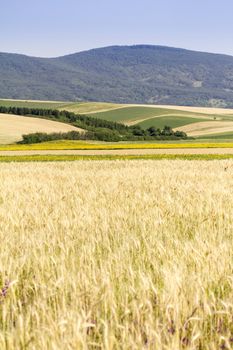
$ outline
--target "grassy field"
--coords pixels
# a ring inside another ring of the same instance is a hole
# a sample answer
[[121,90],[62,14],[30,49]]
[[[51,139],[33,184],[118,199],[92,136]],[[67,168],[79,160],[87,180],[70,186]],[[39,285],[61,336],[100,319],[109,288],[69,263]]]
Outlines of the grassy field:
[[152,118],[148,120],[144,120],[143,122],[137,123],[144,129],[146,129],[152,126],[162,129],[166,125],[171,127],[174,128],[178,128],[182,126],[191,124],[199,122],[204,122],[202,121],[207,120],[209,119],[198,118],[188,117],[170,116],[166,117],[158,117]]
[[185,132],[190,136],[194,137],[201,136],[205,136],[219,134],[223,133],[224,134],[233,132],[233,120],[231,121],[225,120],[223,121],[204,121],[191,124],[180,127],[180,131],[181,130]]
[[[226,108],[212,107],[206,107],[198,106],[200,107],[191,106],[187,106],[167,105],[156,105],[157,108],[165,108],[175,110],[173,109],[177,110],[194,113],[198,113],[210,115],[232,115],[233,117],[233,109]],[[156,106],[154,105],[143,105],[148,107],[149,106],[153,108]]]
[[67,102],[47,101],[40,101],[14,100],[5,100],[1,99],[0,102],[0,106],[13,107],[17,107],[34,108],[38,108],[53,109],[62,108],[62,106],[66,106],[67,104]]
[[103,119],[108,120],[119,122],[123,122],[131,125],[140,123],[142,121],[154,119],[155,117],[159,117],[164,116],[164,118],[169,117],[180,117],[180,116],[196,118],[201,117],[207,120],[215,118],[213,116],[209,116],[205,114],[203,114],[174,110],[163,108],[156,108],[156,105],[154,108],[150,107],[130,106],[132,107],[126,107],[108,111],[99,113],[95,113],[93,116]]
[[131,123],[135,122],[136,124],[138,120],[154,117],[154,116],[159,115],[163,113],[166,113],[166,110],[146,107],[141,107],[137,106],[139,107],[126,107],[114,110],[112,110],[100,113],[95,113],[95,117],[102,119],[119,122]]
[[65,106],[63,106],[59,108],[60,110],[65,109],[68,111],[73,112],[79,114],[88,114],[92,113],[94,114],[99,112],[100,111],[108,111],[113,109],[117,109],[125,106],[123,105],[111,103],[97,102],[81,102],[79,103],[70,103]]
[[10,155],[0,156],[0,163],[9,163],[14,162],[18,163],[38,162],[62,162],[85,161],[116,161],[123,160],[127,161],[134,160],[149,160],[153,161],[164,160],[183,160],[187,161],[194,160],[206,161],[221,160],[226,160],[233,159],[233,154],[164,154],[142,155],[103,155],[98,155],[25,155],[15,156]]
[[215,140],[217,141],[219,139],[223,139],[221,140],[227,139],[225,140],[233,139],[233,132],[226,132],[224,133],[213,134],[211,135],[200,136],[196,139],[204,139]]
[[74,131],[78,131],[82,130],[71,125],[54,121],[44,119],[28,117],[12,115],[4,114],[0,114],[0,144],[7,144],[16,142],[22,140],[22,135],[31,133],[40,132],[50,133],[55,132],[66,132],[74,130]]
[[232,263],[233,259],[232,218],[233,202],[233,160],[206,162],[174,160],[154,161],[111,161],[60,163],[43,163],[0,164],[0,267],[0,350],[15,349],[139,349],[163,350],[180,349],[201,350],[232,349],[233,341],[232,305],[233,296]]
[[125,120],[129,120],[127,112],[130,112],[132,116],[132,120],[143,119],[143,117],[159,116],[163,114],[175,115],[200,116],[206,117],[208,118],[221,117],[223,116],[233,118],[233,109],[214,108],[198,107],[177,106],[163,105],[146,105],[124,104],[119,104],[96,102],[83,102],[81,103],[74,103],[68,105],[69,110],[79,113],[95,114],[99,114],[99,117],[105,119],[110,117],[109,121],[113,118],[124,121]]

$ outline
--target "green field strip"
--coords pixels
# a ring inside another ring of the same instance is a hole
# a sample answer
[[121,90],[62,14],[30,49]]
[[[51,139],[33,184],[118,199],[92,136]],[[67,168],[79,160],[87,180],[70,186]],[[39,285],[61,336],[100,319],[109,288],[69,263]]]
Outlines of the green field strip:
[[94,116],[98,113],[104,113],[100,111],[109,111],[117,109],[122,108],[125,106],[123,104],[122,106],[119,104],[100,102],[81,102],[75,103],[71,102],[65,106],[59,108],[59,110],[66,109],[66,110],[71,112],[83,114],[87,114],[89,115],[93,113],[93,117]]
[[209,135],[203,135],[199,137],[197,137],[197,139],[201,139],[205,140],[206,139],[215,140],[216,138],[216,140],[220,139],[218,140],[224,139],[222,140],[229,139],[233,139],[233,132],[224,132],[226,133],[221,133]]
[[4,100],[0,100],[0,106],[9,107],[16,107],[35,108],[54,109],[61,107],[67,106],[67,102],[56,102],[30,101],[18,101]]
[[233,155],[216,155],[218,154],[210,155],[206,154],[186,155],[173,155],[162,154],[158,155],[94,155],[90,156],[68,155],[43,155],[21,156],[0,156],[0,163],[23,162],[63,162],[70,161],[68,162],[75,161],[98,161],[107,160],[111,161],[145,160],[188,160],[186,161],[195,160],[200,160],[204,161],[233,159]]
[[138,120],[148,119],[158,117],[165,115],[172,116],[172,115],[181,116],[185,116],[189,119],[189,116],[194,118],[200,116],[207,120],[214,119],[215,116],[210,116],[206,114],[169,109],[164,108],[142,107],[124,107],[109,111],[106,112],[94,113],[93,114],[89,113],[90,116],[102,119],[119,122],[135,122]]
[[176,116],[178,117],[172,116],[161,117],[157,117],[146,120],[141,122],[135,125],[140,125],[143,129],[147,129],[151,126],[162,129],[165,126],[169,126],[173,128],[181,127],[182,126],[199,122],[208,121],[210,120],[208,119],[201,118],[185,117]]

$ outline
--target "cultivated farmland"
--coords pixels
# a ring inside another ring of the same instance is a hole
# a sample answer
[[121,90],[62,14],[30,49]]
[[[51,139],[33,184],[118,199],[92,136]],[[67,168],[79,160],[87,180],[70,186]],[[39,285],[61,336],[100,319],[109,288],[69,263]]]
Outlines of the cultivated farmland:
[[222,132],[223,134],[226,133],[233,132],[233,120],[231,121],[214,121],[198,122],[180,127],[179,129],[185,132],[190,136],[196,136],[211,135],[218,134]]
[[[99,102],[81,102],[79,103],[70,103],[65,106],[65,109],[68,111],[80,114],[89,114],[89,113],[93,114],[101,112],[104,112],[121,108],[122,108],[126,105],[109,103]],[[64,109],[64,106],[63,106],[59,108],[60,110]]]
[[[117,103],[93,102],[70,102],[48,101],[38,101],[4,100],[0,100],[0,106],[4,106],[53,109],[64,110],[78,114],[85,114],[95,118],[122,123],[129,126],[138,125],[144,129],[152,126],[163,129],[165,125],[183,130],[190,136],[198,137],[202,136],[205,137],[209,135],[217,135],[224,138],[226,134],[231,135],[233,128],[233,109],[213,108],[192,107],[180,106],[156,105],[115,104]],[[218,127],[214,128],[215,124]]]
[[166,350],[175,349],[231,349],[233,341],[233,282],[232,278],[233,244],[232,234],[233,220],[233,176],[233,161],[141,161],[45,163],[0,164],[0,290],[0,349],[11,349],[141,349]]
[[151,119],[165,117],[178,117],[182,116],[188,118],[201,118],[205,120],[213,119],[213,116],[209,116],[205,114],[201,114],[176,110],[172,110],[164,108],[157,108],[155,105],[153,108],[149,106],[150,107],[142,106],[137,106],[132,106],[115,109],[99,113],[95,113],[95,116],[102,119],[111,120],[118,122],[123,122],[128,125],[138,124],[142,122],[147,120],[149,122]]
[[[121,108],[113,109],[96,113],[88,113],[92,116],[99,118],[123,123],[127,125],[139,125],[145,129],[152,126],[159,128],[163,128],[165,125],[185,131],[190,136],[205,136],[211,134],[230,132],[233,130],[233,111],[229,109],[192,107],[173,106],[137,105],[128,105]],[[217,128],[213,128],[216,124]]]

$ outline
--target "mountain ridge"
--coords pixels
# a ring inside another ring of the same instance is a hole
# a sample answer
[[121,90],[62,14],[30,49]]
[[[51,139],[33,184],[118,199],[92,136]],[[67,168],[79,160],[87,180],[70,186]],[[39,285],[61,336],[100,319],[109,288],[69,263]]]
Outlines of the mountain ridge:
[[222,56],[233,58],[233,54],[228,54],[216,52],[211,52],[200,50],[189,49],[185,48],[168,46],[164,45],[142,44],[135,44],[131,45],[114,45],[97,47],[80,51],[77,51],[72,53],[64,54],[57,56],[44,57],[31,55],[23,53],[10,52],[6,51],[0,51],[0,55],[3,54],[15,55],[22,56],[30,58],[45,59],[56,59],[85,53],[98,50],[102,50],[116,48],[144,48],[161,49],[183,51],[194,53],[203,54]]
[[185,105],[196,106],[233,107],[233,56],[223,54],[202,52],[164,46],[142,44],[130,46],[121,46],[117,45],[84,51],[54,58],[43,58],[11,53],[0,53],[0,97],[4,98],[73,101],[100,101],[124,103],[151,103]]

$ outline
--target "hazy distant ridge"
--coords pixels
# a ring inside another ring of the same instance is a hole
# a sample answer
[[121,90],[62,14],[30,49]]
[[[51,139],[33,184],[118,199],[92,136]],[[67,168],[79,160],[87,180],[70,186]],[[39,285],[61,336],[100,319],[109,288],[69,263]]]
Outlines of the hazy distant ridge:
[[233,107],[233,56],[212,54],[159,46],[138,45],[136,46],[116,46],[92,50],[56,58],[38,58],[15,54],[0,53],[0,97],[5,98],[59,100],[81,100],[108,101],[126,103],[148,103],[190,105]]

